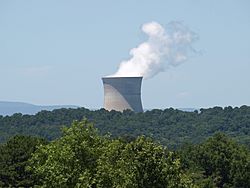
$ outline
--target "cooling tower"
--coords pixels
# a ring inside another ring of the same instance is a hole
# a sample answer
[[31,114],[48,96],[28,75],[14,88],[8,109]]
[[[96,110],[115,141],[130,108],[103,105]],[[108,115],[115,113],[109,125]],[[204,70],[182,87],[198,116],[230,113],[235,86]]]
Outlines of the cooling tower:
[[142,77],[103,77],[102,79],[104,87],[104,107],[105,109],[110,111],[111,110],[122,111],[128,109],[132,110],[136,112],[143,112],[141,98],[141,89]]

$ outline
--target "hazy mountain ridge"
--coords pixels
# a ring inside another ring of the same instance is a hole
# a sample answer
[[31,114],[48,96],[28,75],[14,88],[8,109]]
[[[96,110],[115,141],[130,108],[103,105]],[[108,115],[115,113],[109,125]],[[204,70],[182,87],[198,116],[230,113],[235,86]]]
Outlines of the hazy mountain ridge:
[[[55,109],[66,108],[77,108],[81,106],[71,105],[36,105],[28,103],[20,102],[1,101],[0,102],[0,115],[6,116],[7,115],[12,115],[16,113],[19,113],[33,115],[43,110],[51,111]],[[200,109],[192,108],[175,108],[181,110],[181,111],[192,112],[196,110],[200,111],[198,110]],[[151,110],[153,109],[144,109],[144,111]],[[100,110],[98,109],[90,109],[93,110]]]
[[7,115],[12,115],[16,113],[29,114],[31,115],[35,114],[40,111],[44,110],[51,111],[55,109],[66,108],[76,108],[79,106],[71,105],[51,105],[47,106],[37,105],[21,102],[14,102],[4,101],[0,101],[0,115],[6,116]]

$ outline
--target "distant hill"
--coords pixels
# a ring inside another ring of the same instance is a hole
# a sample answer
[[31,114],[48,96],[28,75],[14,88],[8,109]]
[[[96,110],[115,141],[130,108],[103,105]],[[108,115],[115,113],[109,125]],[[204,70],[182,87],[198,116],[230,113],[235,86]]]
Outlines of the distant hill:
[[192,112],[183,111],[171,108],[165,109],[155,109],[141,113],[135,113],[129,110],[124,111],[123,113],[115,111],[108,111],[104,109],[94,110],[90,110],[85,108],[69,109],[64,108],[51,111],[43,111],[39,112],[35,115],[29,115],[15,114],[11,116],[0,116],[0,143],[6,142],[10,137],[18,134],[38,136],[51,140],[58,139],[61,135],[61,127],[68,126],[75,120],[83,120],[85,118],[94,123],[95,127],[98,128],[101,134],[110,134],[114,138],[121,137],[127,140],[129,140],[141,135],[145,135],[162,144],[171,148],[178,148],[185,144],[193,143],[196,144],[200,143],[216,133],[221,132],[232,137],[240,143],[244,144],[250,148],[250,106],[244,105],[240,107],[215,107],[206,109],[202,109]]
[[12,115],[16,113],[28,114],[33,115],[42,110],[44,110],[51,111],[55,109],[66,108],[76,108],[79,106],[69,105],[57,105],[45,106],[35,105],[27,103],[19,102],[12,102],[0,101],[0,115],[6,116],[7,115]]

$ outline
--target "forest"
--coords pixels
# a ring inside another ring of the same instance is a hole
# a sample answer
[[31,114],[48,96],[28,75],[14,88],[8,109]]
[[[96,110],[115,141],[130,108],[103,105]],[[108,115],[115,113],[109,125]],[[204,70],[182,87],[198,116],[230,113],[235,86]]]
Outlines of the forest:
[[190,143],[192,144],[196,144],[200,143],[218,132],[221,132],[236,140],[236,141],[250,147],[250,107],[246,106],[236,107],[234,108],[229,106],[224,108],[218,107],[210,108],[192,112],[185,112],[171,108],[163,110],[156,109],[144,112],[145,113],[137,113],[127,110],[122,113],[115,111],[107,111],[103,109],[92,111],[86,108],[70,109],[61,109],[50,111],[42,111],[34,115],[29,115],[15,114],[11,116],[0,116],[0,143],[6,142],[11,136],[18,135],[28,135],[41,137],[51,141],[61,136],[61,130],[63,127],[67,127],[75,120],[79,121],[85,118],[94,123],[102,135],[110,133],[113,138],[124,137],[131,139],[138,137],[136,136],[144,135],[151,138],[155,141],[171,149],[177,149],[184,144]]
[[42,111],[34,115],[15,114],[11,116],[0,116],[0,187],[74,187],[107,188],[112,187],[116,188],[133,187],[137,188],[194,187],[222,187],[250,187],[250,107],[246,106],[239,107],[217,107],[191,112],[185,112],[171,108],[163,110],[156,109],[140,113],[135,113],[129,110],[123,112],[107,111],[103,109],[92,111],[86,108],[70,109],[60,109],[52,111]]
[[217,133],[199,144],[190,144],[184,145],[177,150],[171,150],[147,137],[143,136],[139,136],[129,140],[123,137],[117,138],[112,138],[109,134],[103,135],[96,129],[92,123],[85,119],[81,121],[75,121],[68,127],[63,128],[61,136],[57,139],[50,142],[42,138],[30,136],[18,135],[12,137],[2,144],[0,144],[0,187],[65,187],[114,188],[172,188],[225,187],[249,187],[250,183],[250,152],[248,148],[222,133]]

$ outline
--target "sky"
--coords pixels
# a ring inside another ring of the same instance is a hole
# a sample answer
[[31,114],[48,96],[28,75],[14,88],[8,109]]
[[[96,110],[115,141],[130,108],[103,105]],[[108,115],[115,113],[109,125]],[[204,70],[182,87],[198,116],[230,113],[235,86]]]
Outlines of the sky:
[[194,47],[200,53],[190,57],[186,62],[176,67],[169,68],[150,79],[143,80],[142,89],[142,102],[145,109],[160,108],[206,108],[216,106],[233,106],[250,105],[250,0],[212,0],[208,1],[194,0],[128,0],[124,1],[114,0],[99,1],[95,0],[87,1],[42,0],[38,1],[0,0],[0,101],[14,101],[25,102],[42,105],[66,104],[82,106],[93,109],[102,108],[104,96],[101,77],[114,74],[117,70],[121,61],[127,60],[131,57],[129,53],[130,49],[134,48],[147,39],[141,28],[143,24],[154,21],[165,27],[172,21],[181,22],[197,34],[199,39],[194,43]]

